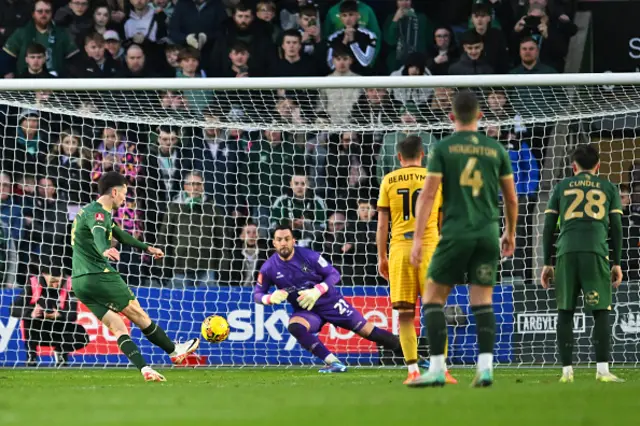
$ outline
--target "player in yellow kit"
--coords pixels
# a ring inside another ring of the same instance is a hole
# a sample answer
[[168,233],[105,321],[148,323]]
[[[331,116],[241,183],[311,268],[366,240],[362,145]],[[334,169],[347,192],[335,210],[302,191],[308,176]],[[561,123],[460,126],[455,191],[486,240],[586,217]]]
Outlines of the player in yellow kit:
[[[390,173],[382,179],[378,204],[378,226],[377,231],[378,265],[380,274],[389,281],[392,306],[399,314],[399,330],[401,344],[408,369],[408,381],[420,376],[418,363],[417,337],[415,327],[415,313],[418,296],[422,294],[425,287],[429,263],[439,240],[438,220],[439,216],[438,207],[442,201],[441,195],[437,196],[436,205],[430,218],[423,239],[424,255],[420,268],[411,266],[410,259],[415,223],[415,206],[418,195],[424,184],[427,172],[422,165],[424,154],[421,137],[409,136],[397,144],[397,154],[402,167]],[[389,254],[387,259],[387,246],[390,220],[391,222],[391,240]],[[447,383],[457,383],[455,379],[447,372]]]

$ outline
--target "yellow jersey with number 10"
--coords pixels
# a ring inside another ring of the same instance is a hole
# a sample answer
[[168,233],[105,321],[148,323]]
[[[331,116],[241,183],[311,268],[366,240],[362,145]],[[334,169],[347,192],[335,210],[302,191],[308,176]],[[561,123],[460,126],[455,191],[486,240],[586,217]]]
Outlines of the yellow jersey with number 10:
[[[427,171],[423,166],[410,166],[398,169],[384,176],[380,188],[380,193],[377,208],[389,208],[391,224],[391,244],[403,241],[412,241],[415,228],[415,215],[417,198],[425,183]],[[442,200],[441,188],[438,188],[435,201],[427,224],[427,228],[423,238],[423,245],[436,245],[439,238],[438,221]]]

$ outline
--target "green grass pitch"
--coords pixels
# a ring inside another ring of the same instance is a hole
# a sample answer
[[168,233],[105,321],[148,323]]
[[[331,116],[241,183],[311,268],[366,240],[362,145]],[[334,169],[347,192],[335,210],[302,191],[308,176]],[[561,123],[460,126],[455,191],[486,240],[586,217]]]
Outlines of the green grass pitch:
[[434,389],[409,389],[402,386],[405,370],[352,369],[346,374],[326,376],[307,369],[278,370],[274,369],[183,369],[161,370],[167,377],[167,383],[145,383],[136,370],[0,370],[0,426],[20,425],[129,425],[170,426],[193,425],[321,425],[325,426],[384,425],[501,425],[518,426],[625,425],[638,424],[637,410],[640,405],[640,370],[614,369],[615,373],[626,379],[627,383],[596,383],[594,369],[577,369],[575,383],[566,385],[557,384],[559,369],[503,369],[497,369],[493,388],[469,389],[473,371],[469,369],[454,370],[460,385]]

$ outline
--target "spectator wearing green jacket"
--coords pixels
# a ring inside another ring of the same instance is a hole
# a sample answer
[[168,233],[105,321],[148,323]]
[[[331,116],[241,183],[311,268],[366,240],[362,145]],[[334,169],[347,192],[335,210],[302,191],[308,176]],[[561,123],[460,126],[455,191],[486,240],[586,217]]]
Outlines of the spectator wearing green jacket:
[[[436,137],[430,133],[421,131],[416,133],[408,131],[388,132],[384,138],[380,150],[377,165],[376,173],[379,181],[381,181],[385,174],[389,173],[394,170],[401,167],[396,148],[397,144],[409,136],[417,136],[422,139],[425,156],[428,153],[430,146],[438,141]],[[415,126],[419,116],[419,112],[416,106],[409,103],[401,109],[400,119],[403,125],[410,126]]]
[[383,28],[384,40],[391,47],[387,59],[387,67],[389,72],[395,71],[405,63],[410,54],[418,52],[425,54],[429,41],[433,39],[434,25],[425,14],[416,12],[413,8],[413,0],[396,0],[397,9],[395,13],[386,18]]
[[[359,15],[358,26],[365,28],[374,33],[379,41],[382,39],[382,34],[376,15],[372,8],[362,1],[356,1]],[[340,18],[340,5],[346,1],[355,1],[353,0],[342,0],[330,9],[329,10],[323,25],[323,30],[324,38],[326,39],[332,34],[337,31],[345,28],[343,22]],[[381,46],[379,42],[376,46],[376,54],[374,60],[375,61],[380,51]]]
[[16,30],[5,43],[2,54],[5,55],[1,62],[6,63],[6,54],[14,62],[15,67],[3,65],[6,74],[11,74],[15,70],[17,74],[22,74],[28,69],[25,60],[27,48],[34,42],[43,45],[47,51],[46,69],[52,74],[58,76],[64,74],[65,64],[68,59],[80,51],[66,29],[55,25],[52,21],[52,0],[38,0],[34,6],[32,18],[26,25]]

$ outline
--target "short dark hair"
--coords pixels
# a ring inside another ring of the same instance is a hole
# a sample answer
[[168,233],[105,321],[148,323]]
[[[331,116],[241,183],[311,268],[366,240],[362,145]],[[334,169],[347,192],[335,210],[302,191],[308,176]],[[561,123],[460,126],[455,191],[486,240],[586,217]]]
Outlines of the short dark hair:
[[195,59],[199,61],[200,59],[200,51],[197,49],[192,47],[192,46],[188,46],[183,48],[179,51],[178,58],[178,62],[180,62],[186,59]]
[[282,33],[281,41],[282,43],[284,42],[284,38],[288,36],[290,37],[294,37],[301,41],[302,40],[302,36],[298,30],[293,28],[286,30]]
[[318,12],[318,11],[315,5],[310,3],[308,3],[299,7],[299,13],[301,16],[305,16],[316,17]]
[[278,231],[283,231],[288,230],[292,235],[293,237],[293,230],[289,223],[285,222],[281,222],[274,228],[272,234],[272,238],[275,238],[275,233]]
[[537,42],[533,37],[529,36],[525,36],[521,38],[519,42],[519,45],[521,45],[528,42],[532,42],[533,43],[538,47],[538,43]]
[[235,15],[238,11],[242,12],[249,11],[254,12],[253,8],[252,8],[245,4],[241,2],[240,1],[232,10],[232,15]]
[[477,116],[479,108],[479,105],[477,97],[473,91],[467,89],[461,91],[454,97],[453,104],[453,111],[456,121],[457,121],[463,124],[469,124],[477,120]]
[[590,170],[596,167],[600,160],[599,153],[597,149],[593,145],[589,144],[582,144],[577,147],[573,152],[571,156],[572,162],[575,162],[581,169],[586,170]]
[[353,58],[353,56],[350,50],[342,44],[341,43],[334,46],[332,53],[332,58]]
[[105,42],[103,35],[99,33],[95,32],[90,32],[85,36],[84,40],[84,44],[86,45],[91,42],[94,42],[99,45],[103,45]]
[[236,41],[232,43],[229,51],[242,52],[249,52],[249,46],[246,42],[239,40]]
[[339,14],[354,12],[358,12],[358,5],[357,1],[353,0],[345,0],[340,4],[339,9]]
[[468,30],[462,34],[460,38],[461,40],[461,45],[471,45],[478,44],[483,42],[482,36],[479,34],[474,30]]
[[485,3],[474,3],[472,6],[472,15],[477,15],[483,16],[481,15],[491,16],[491,9],[489,5]]
[[422,143],[422,139],[418,136],[414,135],[410,135],[397,143],[396,148],[398,153],[401,154],[404,159],[409,160],[418,158],[421,152],[424,152]]
[[26,50],[26,55],[24,56],[31,54],[46,54],[46,49],[42,44],[36,43],[34,42],[29,44]]
[[115,171],[111,171],[106,173],[102,175],[98,182],[98,190],[100,195],[105,195],[109,193],[114,187],[120,186],[127,185],[128,182],[125,176]]

